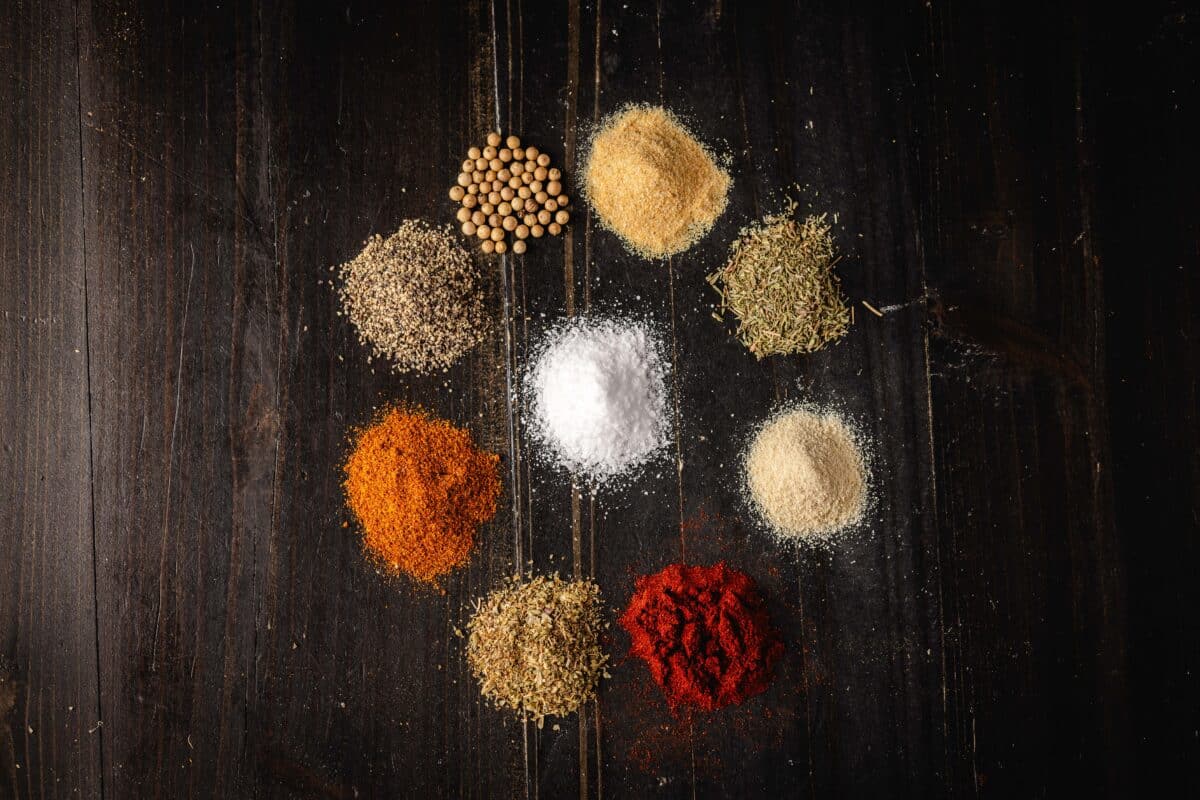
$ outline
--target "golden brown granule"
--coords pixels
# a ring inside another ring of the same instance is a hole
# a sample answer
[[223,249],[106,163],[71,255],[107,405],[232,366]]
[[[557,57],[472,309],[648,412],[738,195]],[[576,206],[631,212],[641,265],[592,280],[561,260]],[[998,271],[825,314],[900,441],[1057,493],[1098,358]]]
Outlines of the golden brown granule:
[[629,106],[608,118],[593,138],[585,169],[586,195],[602,224],[620,236],[630,249],[647,258],[663,258],[687,249],[708,232],[726,207],[730,176],[716,164],[712,156],[667,109],[650,106]]

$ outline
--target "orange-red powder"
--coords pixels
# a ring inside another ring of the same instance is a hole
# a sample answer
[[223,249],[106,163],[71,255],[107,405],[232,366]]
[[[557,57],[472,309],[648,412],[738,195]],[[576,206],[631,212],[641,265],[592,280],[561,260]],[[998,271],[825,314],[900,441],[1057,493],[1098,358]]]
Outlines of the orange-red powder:
[[467,432],[443,420],[432,418],[420,410],[408,410],[392,407],[380,414],[373,424],[354,432],[354,448],[346,463],[344,487],[348,505],[362,527],[364,547],[388,572],[404,572],[428,583],[468,561],[478,526],[494,516],[500,491],[497,455],[478,449]]
[[674,564],[653,575],[638,578],[634,595],[619,621],[632,637],[631,653],[643,659],[672,707],[686,705],[709,711],[733,704],[739,704],[767,689],[775,664],[785,650],[777,630],[771,625],[765,603],[751,578],[721,562],[711,567]]

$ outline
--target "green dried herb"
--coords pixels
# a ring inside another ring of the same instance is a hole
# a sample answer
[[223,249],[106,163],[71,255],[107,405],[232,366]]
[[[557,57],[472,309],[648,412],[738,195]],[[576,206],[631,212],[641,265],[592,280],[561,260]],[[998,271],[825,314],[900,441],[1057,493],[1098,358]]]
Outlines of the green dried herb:
[[480,682],[482,694],[498,706],[511,708],[536,721],[540,727],[545,716],[569,714],[594,697],[607,660],[599,645],[601,600],[598,586],[590,580],[564,580],[555,575],[512,579],[477,602],[468,626],[467,660],[473,672]]
[[785,212],[767,217],[744,228],[731,248],[729,260],[725,267],[706,278],[720,296],[719,313],[732,312],[738,319],[737,338],[759,359],[769,355],[813,352],[845,335],[851,323],[851,313],[832,269],[838,261],[826,216],[808,216],[801,224],[793,218],[794,203]]

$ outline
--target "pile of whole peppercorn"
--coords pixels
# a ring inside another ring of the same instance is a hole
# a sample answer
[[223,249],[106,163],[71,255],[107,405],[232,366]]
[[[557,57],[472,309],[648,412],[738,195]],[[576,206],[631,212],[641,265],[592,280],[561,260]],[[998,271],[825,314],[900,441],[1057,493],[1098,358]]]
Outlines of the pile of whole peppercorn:
[[569,198],[564,192],[560,170],[550,167],[550,156],[531,146],[522,148],[520,139],[513,135],[504,140],[498,132],[487,134],[485,148],[470,147],[455,186],[450,189],[450,199],[461,203],[457,218],[465,235],[479,237],[484,253],[505,253],[508,249],[507,234],[514,236],[511,246],[514,253],[520,254],[526,251],[526,238],[541,238],[546,233],[557,236],[569,220]]

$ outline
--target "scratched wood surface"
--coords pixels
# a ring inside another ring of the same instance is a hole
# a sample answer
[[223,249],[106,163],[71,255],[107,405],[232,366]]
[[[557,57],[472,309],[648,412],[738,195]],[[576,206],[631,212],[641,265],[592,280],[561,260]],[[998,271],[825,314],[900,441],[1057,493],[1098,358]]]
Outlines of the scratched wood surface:
[[[942,3],[835,4],[489,0],[362,4],[11,1],[0,16],[0,408],[8,425],[0,464],[0,797],[485,797],[1052,796],[1071,790],[1116,797],[1182,784],[1196,792],[1197,532],[1200,528],[1197,323],[1196,12],[1180,3],[1145,4],[1108,14],[1085,6],[973,9]],[[701,245],[661,264],[633,258],[580,205],[568,234],[514,258],[481,260],[495,317],[492,338],[444,376],[411,378],[372,368],[336,308],[327,270],[406,217],[450,218],[445,190],[466,147],[498,125],[551,152],[572,178],[595,122],[627,101],[665,103],[729,159],[735,182],[728,211]],[[481,704],[456,634],[474,599],[517,568],[594,576],[617,615],[638,576],[679,560],[706,564],[724,558],[757,579],[789,647],[770,690],[743,706],[692,719],[672,717],[615,626],[607,642],[616,662],[596,704],[538,730]],[[347,429],[390,400],[416,402],[464,425],[504,458],[505,502],[469,565],[438,593],[378,576],[364,563],[343,509],[338,477]],[[565,315],[611,311],[645,315],[669,344],[675,435],[667,456],[629,489],[590,495],[528,453],[523,404],[509,401],[541,331]],[[742,224],[780,206],[785,191],[836,221],[845,290],[860,305],[848,339],[815,356],[754,361],[713,319],[705,280]],[[828,550],[781,550],[750,524],[736,488],[737,453],[751,427],[780,402],[797,399],[838,406],[871,440],[874,499],[866,524]]]

